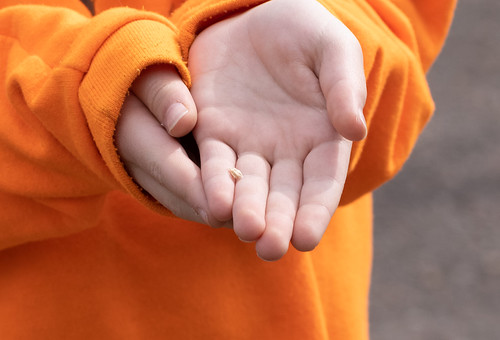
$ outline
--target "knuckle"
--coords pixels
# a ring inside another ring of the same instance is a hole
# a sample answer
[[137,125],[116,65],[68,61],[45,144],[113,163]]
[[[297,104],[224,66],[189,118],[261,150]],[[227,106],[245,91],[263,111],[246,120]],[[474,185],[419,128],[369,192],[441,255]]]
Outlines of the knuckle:
[[168,101],[171,94],[171,85],[167,83],[161,83],[161,84],[157,81],[154,86],[152,86],[150,93],[150,97],[149,101],[150,109],[154,112],[160,112],[168,107]]
[[163,174],[162,168],[160,164],[156,161],[150,161],[147,167],[148,172],[161,186],[165,186],[166,182],[166,180]]
[[176,102],[183,102],[185,98],[187,89],[181,80],[172,80],[166,81],[160,78],[152,80],[148,87],[146,97],[146,106],[156,115],[166,111],[170,106],[172,104]]

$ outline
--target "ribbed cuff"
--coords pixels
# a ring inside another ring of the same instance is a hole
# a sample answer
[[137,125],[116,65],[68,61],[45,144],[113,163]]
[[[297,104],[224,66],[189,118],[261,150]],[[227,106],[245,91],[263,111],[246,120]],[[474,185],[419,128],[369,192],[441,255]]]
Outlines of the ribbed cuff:
[[83,109],[96,144],[107,166],[121,186],[145,205],[161,213],[169,213],[160,204],[142,191],[125,170],[116,149],[114,141],[115,128],[123,102],[133,81],[140,73],[144,69],[150,65],[162,63],[175,65],[184,80],[188,85],[190,80],[188,70],[181,58],[175,31],[164,23],[152,20],[141,19],[127,23],[118,29],[104,42],[95,55],[80,88],[79,97]]
[[268,1],[266,0],[189,0],[173,13],[171,20],[179,30],[178,40],[184,60],[188,60],[189,49],[197,35],[205,28],[233,14],[244,11]]

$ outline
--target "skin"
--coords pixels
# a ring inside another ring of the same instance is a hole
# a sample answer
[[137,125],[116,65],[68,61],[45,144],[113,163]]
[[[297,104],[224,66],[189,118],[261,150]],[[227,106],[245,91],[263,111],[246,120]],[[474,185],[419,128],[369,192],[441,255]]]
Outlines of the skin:
[[[232,225],[237,236],[243,241],[256,243],[257,254],[265,260],[277,260],[285,254],[290,243],[298,250],[310,251],[318,244],[339,202],[347,172],[352,141],[365,138],[366,128],[362,114],[366,93],[362,54],[359,44],[350,31],[317,2],[305,0],[275,0],[213,25],[202,32],[195,40],[190,50],[189,67],[193,81],[190,95],[172,69],[161,67],[141,75],[132,87],[133,95],[126,100],[119,123],[117,143],[128,170],[138,183],[178,216],[216,226]],[[201,154],[201,170],[191,162],[174,137],[190,132],[195,122],[194,134]],[[168,108],[181,101],[190,110],[168,134],[157,122],[168,122]],[[245,175],[236,182],[227,171],[235,166]]]
[[[198,166],[191,161],[183,148],[175,137],[180,137],[187,134],[194,128],[197,118],[196,106],[188,89],[180,78],[174,67],[167,65],[156,65],[145,70],[132,85],[129,96],[125,100],[116,128],[115,140],[119,154],[130,176],[142,187],[177,216],[186,219],[215,226],[222,224],[208,214],[208,207],[201,179],[201,172]],[[186,114],[173,126],[168,127],[167,120],[172,112],[171,107],[181,103],[187,108]]]

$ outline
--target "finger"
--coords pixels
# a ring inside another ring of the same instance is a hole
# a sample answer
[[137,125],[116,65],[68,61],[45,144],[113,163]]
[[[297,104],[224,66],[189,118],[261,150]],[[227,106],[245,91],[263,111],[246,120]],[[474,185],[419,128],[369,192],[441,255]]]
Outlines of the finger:
[[281,258],[287,251],[292,235],[299,199],[302,183],[302,163],[294,160],[287,159],[278,161],[272,167],[270,183],[270,192],[267,200],[266,219],[266,227],[263,234],[256,243],[256,248],[258,256],[265,260],[272,261]]
[[264,231],[266,224],[265,216],[266,210],[266,205],[269,189],[269,181],[270,167],[268,162],[259,155],[251,153],[240,155],[236,165],[238,169],[242,171],[243,177],[237,181],[234,200],[233,213],[233,220],[234,230],[237,236],[243,241],[254,241],[261,236]]
[[[202,186],[200,169],[191,161],[184,150],[174,138],[169,136],[147,109],[134,95],[129,95],[125,100],[117,127],[116,140],[118,151],[129,173],[141,187],[150,193],[160,202],[172,204],[172,197],[179,198],[193,208],[199,216],[208,216],[208,207]],[[167,205],[168,210],[174,208],[180,211],[177,205],[171,206]],[[210,223],[210,217],[206,217],[204,223]],[[184,209],[181,214],[188,216]]]
[[132,165],[127,168],[128,173],[133,174],[133,176],[136,181],[141,183],[141,187],[157,200],[164,206],[168,208],[174,215],[180,218],[205,224],[208,224],[208,217],[202,213],[204,211],[194,208],[180,197],[168,190],[158,181],[152,176],[141,168],[135,165]]
[[362,108],[359,104],[360,99],[358,98],[360,95],[357,91],[356,86],[349,80],[341,80],[332,86],[327,96],[327,109],[331,123],[336,130],[345,138],[352,141],[356,141],[364,139],[367,133],[367,127]]
[[336,209],[340,200],[347,172],[351,142],[345,140],[339,142],[332,141],[323,144],[312,151],[306,158],[304,165],[304,182],[301,193],[299,207],[296,218],[292,238],[292,243],[295,248],[302,251],[309,251],[315,248],[320,241],[332,216]]
[[222,142],[214,139],[207,138],[199,142],[202,175],[204,190],[206,194],[210,211],[217,220],[222,221],[229,221],[232,217],[232,213],[235,183],[228,170],[235,166],[236,158],[234,151],[229,146]]
[[[319,77],[320,85],[326,99],[329,117],[335,129],[345,138],[353,141],[365,138],[367,131],[366,123],[363,112],[367,94],[362,50],[356,37],[339,20],[331,20],[331,27],[323,37],[324,41],[319,68]],[[332,41],[338,41],[334,45]]]
[[171,136],[176,137],[184,136],[194,128],[197,118],[197,112],[196,107],[189,90],[180,77],[174,66],[163,64],[149,66],[134,82],[132,86],[132,90],[137,97],[144,103],[157,119],[165,128]]

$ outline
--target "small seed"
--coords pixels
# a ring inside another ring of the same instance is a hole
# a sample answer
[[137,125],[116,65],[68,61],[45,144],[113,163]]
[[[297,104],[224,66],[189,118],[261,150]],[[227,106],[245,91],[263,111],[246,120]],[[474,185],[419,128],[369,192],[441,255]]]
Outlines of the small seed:
[[235,180],[239,180],[239,179],[243,178],[243,174],[242,173],[239,169],[235,168],[230,168],[228,170],[230,174]]

